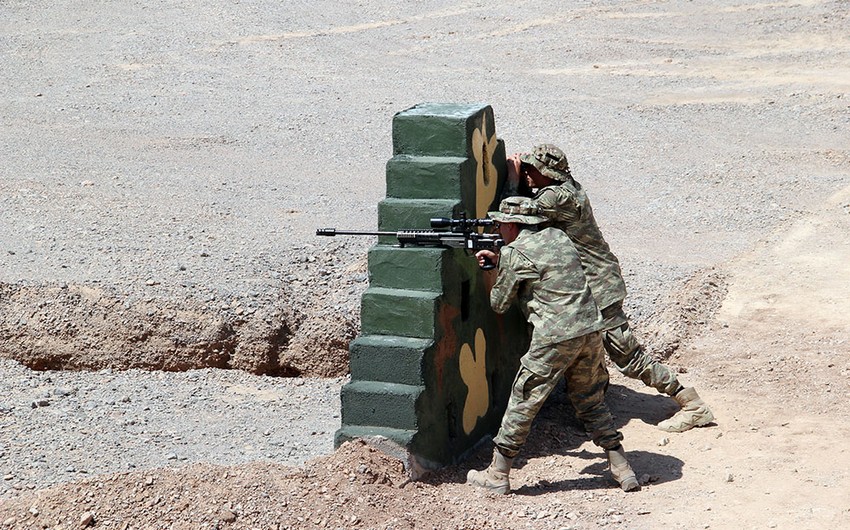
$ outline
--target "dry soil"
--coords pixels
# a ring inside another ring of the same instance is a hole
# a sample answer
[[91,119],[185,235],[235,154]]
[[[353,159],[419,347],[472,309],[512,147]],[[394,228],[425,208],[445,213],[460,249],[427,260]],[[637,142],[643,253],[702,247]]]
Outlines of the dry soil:
[[[847,316],[850,306],[850,4],[845,0],[690,2],[686,1],[468,2],[115,2],[64,2],[6,1],[0,4],[0,147],[0,355],[36,369],[237,369],[266,376],[342,376],[346,371],[346,344],[357,333],[359,296],[366,284],[364,255],[371,241],[314,241],[319,226],[374,228],[390,146],[391,114],[423,101],[487,102],[495,108],[498,132],[512,152],[546,140],[566,148],[574,174],[588,188],[598,220],[623,265],[630,291],[628,310],[650,350],[668,360],[714,409],[716,424],[681,434],[662,433],[654,425],[675,410],[670,400],[614,373],[608,397],[643,489],[626,495],[607,481],[601,454],[578,428],[560,394],[545,407],[512,476],[513,494],[498,498],[463,485],[466,470],[485,466],[491,448],[486,444],[470,459],[416,482],[408,481],[399,461],[358,442],[293,467],[273,458],[232,466],[209,460],[92,476],[37,489],[8,489],[0,500],[0,528],[621,528],[837,528],[850,526],[850,454],[847,450],[850,361]],[[5,434],[19,428],[14,409],[0,407]],[[0,446],[3,481],[15,482],[11,463]],[[308,427],[281,417],[280,429]]]

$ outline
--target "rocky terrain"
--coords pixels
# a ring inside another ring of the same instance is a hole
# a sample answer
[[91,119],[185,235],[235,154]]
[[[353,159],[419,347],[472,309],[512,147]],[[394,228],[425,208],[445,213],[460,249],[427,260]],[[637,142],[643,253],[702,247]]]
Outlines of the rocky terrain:
[[[10,1],[0,3],[0,148],[0,528],[658,528],[838,528],[850,521],[850,456],[841,442],[850,430],[844,400],[850,368],[845,316],[850,308],[850,147],[850,20],[847,1],[713,2],[658,1],[483,4],[479,2],[168,2]],[[365,261],[370,238],[316,241],[316,227],[375,228],[394,113],[423,101],[483,102],[494,106],[497,132],[512,153],[547,140],[567,150],[573,173],[589,191],[597,218],[622,263],[630,291],[626,306],[648,349],[678,368],[715,410],[716,425],[673,436],[654,427],[676,409],[671,401],[613,373],[609,399],[643,489],[626,495],[607,481],[601,454],[585,437],[560,393],[548,403],[512,476],[513,494],[494,498],[464,486],[466,470],[485,466],[492,446],[485,444],[469,459],[414,483],[408,480],[400,462],[360,442],[332,449],[339,422],[339,389],[347,377],[347,345],[359,329],[359,296],[368,284]]]

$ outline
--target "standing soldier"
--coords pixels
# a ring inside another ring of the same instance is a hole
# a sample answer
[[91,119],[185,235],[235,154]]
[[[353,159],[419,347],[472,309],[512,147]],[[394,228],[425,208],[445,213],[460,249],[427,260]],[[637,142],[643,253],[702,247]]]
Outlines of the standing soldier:
[[539,214],[532,200],[524,197],[512,197],[502,201],[498,212],[490,212],[489,216],[499,224],[499,231],[506,244],[498,254],[485,249],[476,254],[481,264],[486,258],[498,264],[498,274],[490,294],[491,305],[496,312],[504,313],[516,299],[533,330],[529,350],[522,357],[499,432],[494,439],[495,447],[492,463],[484,471],[470,470],[467,483],[504,495],[510,491],[509,474],[513,460],[524,444],[536,415],[561,378],[566,378],[569,398],[596,445],[605,449],[613,477],[624,491],[638,490],[640,486],[626,459],[621,443],[624,436],[614,428],[613,418],[603,399],[608,379],[600,333],[601,325],[600,314],[587,283],[577,251],[565,233],[555,228],[539,228],[547,219]]
[[660,429],[670,432],[681,432],[711,423],[715,417],[693,387],[684,387],[671,369],[647,355],[630,330],[628,320],[623,310],[626,288],[617,258],[610,250],[594,218],[590,203],[581,184],[573,179],[564,153],[554,145],[544,144],[535,147],[530,154],[515,154],[508,159],[508,171],[512,178],[524,178],[530,188],[538,189],[534,199],[541,213],[568,236],[578,251],[591,290],[604,320],[603,344],[606,351],[621,373],[671,396],[682,407],[674,416],[657,424]]

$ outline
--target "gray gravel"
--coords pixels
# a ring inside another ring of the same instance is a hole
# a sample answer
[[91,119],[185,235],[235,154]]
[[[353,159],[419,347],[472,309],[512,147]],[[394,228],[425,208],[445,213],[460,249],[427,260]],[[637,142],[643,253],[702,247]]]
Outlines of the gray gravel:
[[[818,208],[828,196],[850,183],[847,143],[850,115],[841,65],[846,65],[847,6],[845,1],[823,1],[802,11],[795,3],[743,7],[738,0],[711,2],[533,1],[497,2],[430,0],[419,2],[254,1],[248,2],[5,0],[0,5],[0,283],[103,285],[127,300],[203,300],[214,311],[219,300],[269,300],[297,278],[299,297],[310,293],[305,260],[330,248],[313,236],[316,227],[375,228],[378,202],[384,195],[384,166],[391,155],[392,114],[422,101],[483,102],[494,107],[497,131],[511,153],[545,140],[562,146],[592,198],[596,215],[624,268],[630,290],[628,305],[637,323],[652,317],[662,301],[698,269],[716,266],[774,235],[776,229]],[[0,364],[0,495],[90,474],[199,460],[233,462],[266,457],[292,463],[330,449],[341,381],[286,381],[215,371],[174,373],[33,373],[5,361]],[[363,256],[371,241],[353,240],[341,249],[335,274],[346,274],[350,256]],[[359,281],[339,307],[354,308],[365,284]],[[243,394],[232,391],[236,384],[253,391]]]
[[288,379],[253,376],[240,371],[194,370],[183,373],[130,371],[68,372],[33,372],[10,360],[0,360],[3,388],[0,398],[0,497],[17,495],[20,491],[41,488],[94,475],[183,465],[195,462],[234,464],[263,460],[295,465],[333,450],[333,434],[339,427],[339,393],[343,379]]

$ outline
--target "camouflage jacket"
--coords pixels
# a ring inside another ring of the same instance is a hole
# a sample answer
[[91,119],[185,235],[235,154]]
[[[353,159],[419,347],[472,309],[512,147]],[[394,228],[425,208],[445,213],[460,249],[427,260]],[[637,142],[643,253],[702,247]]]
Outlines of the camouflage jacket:
[[538,191],[534,198],[541,213],[553,221],[553,225],[566,233],[577,249],[590,287],[597,304],[603,309],[626,298],[626,288],[618,260],[611,251],[595,220],[589,200],[581,185],[572,179],[560,184],[546,187]]
[[501,249],[497,278],[490,294],[491,305],[496,312],[504,313],[515,299],[533,328],[532,341],[542,345],[558,343],[590,333],[601,329],[601,316],[587,283],[577,251],[563,231],[550,227],[538,231],[522,230],[515,241]]

